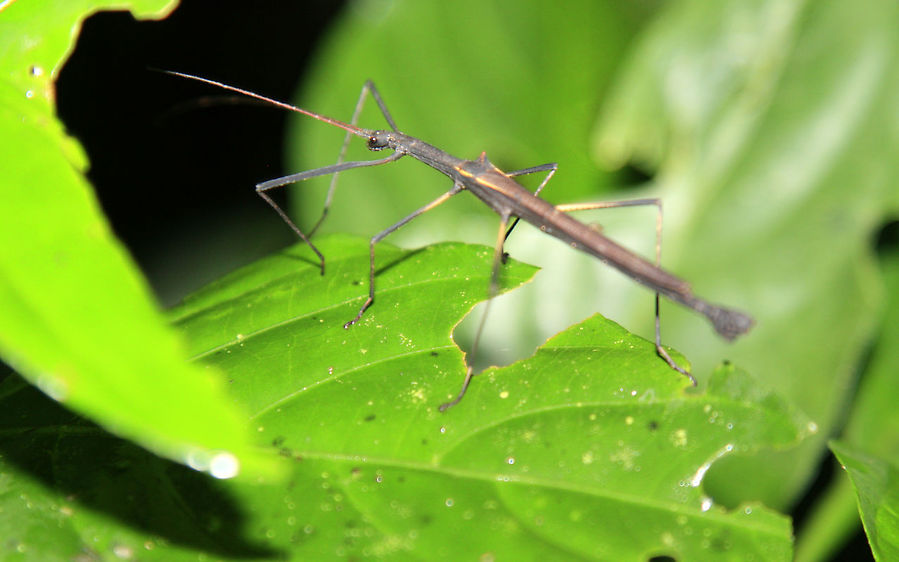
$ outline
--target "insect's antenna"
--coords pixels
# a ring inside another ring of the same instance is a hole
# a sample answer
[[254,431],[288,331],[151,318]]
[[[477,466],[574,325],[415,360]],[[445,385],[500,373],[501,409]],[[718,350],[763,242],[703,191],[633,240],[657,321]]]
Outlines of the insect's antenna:
[[368,133],[364,130],[356,126],[297,107],[290,104],[273,99],[254,92],[202,77],[174,71],[166,70],[159,70],[160,72],[208,84],[243,95],[263,101],[284,109],[302,114],[318,120],[341,128],[353,134],[363,137],[367,137]]

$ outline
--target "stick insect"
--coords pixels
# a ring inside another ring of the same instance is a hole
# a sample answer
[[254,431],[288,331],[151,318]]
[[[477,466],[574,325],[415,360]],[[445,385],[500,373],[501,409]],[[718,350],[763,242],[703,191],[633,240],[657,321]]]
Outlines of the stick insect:
[[[407,155],[448,176],[454,182],[450,190],[372,237],[369,244],[370,262],[368,295],[357,314],[343,326],[348,329],[362,318],[375,299],[375,247],[378,242],[419,216],[465,190],[471,192],[499,215],[500,223],[494,250],[487,305],[476,332],[471,354],[475,355],[493,297],[497,294],[500,268],[504,258],[504,242],[521,219],[576,249],[595,257],[655,291],[655,345],[657,353],[670,367],[687,377],[695,387],[696,379],[675,362],[661,344],[659,309],[659,294],[707,317],[719,335],[730,341],[748,331],[755,321],[747,314],[710,303],[694,295],[689,284],[660,267],[662,210],[657,198],[554,206],[538,196],[558,168],[555,162],[505,173],[491,163],[483,151],[476,160],[461,159],[421,140],[400,132],[374,84],[368,80],[363,87],[350,124],[240,88],[197,76],[166,70],[168,74],[208,84],[293,111],[345,130],[346,134],[338,159],[335,164],[266,181],[256,185],[256,191],[279,215],[298,237],[314,251],[320,262],[321,274],[325,272],[325,258],[309,239],[328,214],[339,173],[353,168],[375,166],[393,162]],[[649,261],[567,214],[571,211],[654,204],[657,208],[655,264]],[[266,192],[272,189],[324,175],[333,175],[322,214],[307,236]],[[391,130],[360,128],[356,122],[368,94],[375,100]],[[344,161],[347,146],[353,135],[364,138],[370,151],[392,150],[391,154],[380,159],[360,161]],[[533,194],[513,177],[540,172],[548,173]],[[470,362],[457,397],[439,407],[444,411],[460,402],[467,390],[474,373]]]

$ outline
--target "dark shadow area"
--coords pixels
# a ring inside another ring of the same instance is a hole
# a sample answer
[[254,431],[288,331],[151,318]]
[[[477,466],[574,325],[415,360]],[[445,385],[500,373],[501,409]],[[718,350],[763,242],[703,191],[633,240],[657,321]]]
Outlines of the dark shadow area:
[[[405,254],[396,257],[385,263],[385,259],[379,259],[378,252],[379,245],[375,245],[375,275],[377,277],[407,260],[412,258],[425,249],[424,247],[408,250],[404,250]],[[321,263],[309,255],[301,255],[293,251],[289,250],[282,252],[278,255],[286,259],[307,265],[318,269]],[[359,286],[367,285],[368,281],[368,268],[359,271],[361,278],[353,280],[353,284]],[[325,257],[325,272],[327,275],[329,263],[327,254]]]
[[614,173],[614,185],[619,186],[624,190],[640,189],[646,184],[654,179],[654,174],[650,171],[641,167],[635,163],[630,162]]
[[[376,278],[382,274],[388,271],[406,261],[413,258],[421,252],[425,250],[425,248],[417,248],[409,250],[405,250],[404,254],[384,263],[383,259],[379,260],[377,252],[378,247],[376,244],[375,249],[375,266],[376,264],[375,274]],[[367,283],[367,279],[362,282]]]
[[[281,99],[290,100],[312,53],[345,3],[322,0],[306,2],[206,2],[186,0],[167,20],[136,22],[128,12],[100,12],[85,21],[76,49],[57,76],[57,110],[68,131],[84,145],[91,164],[88,176],[117,235],[126,244],[164,303],[171,303],[198,286],[297,240],[253,190],[257,182],[283,175],[282,148],[287,112],[224,99],[211,87],[149,70],[154,68],[187,72],[223,81]],[[283,202],[284,193],[272,193]]]
[[[303,255],[293,251],[287,250],[278,253],[279,256],[297,263],[301,263],[320,270],[321,264],[315,256]],[[325,256],[325,273],[327,273],[328,263],[327,256]],[[301,239],[296,243],[309,247]],[[316,244],[314,240],[312,244]]]
[[[817,470],[815,479],[808,490],[790,514],[793,519],[794,536],[800,535],[817,505],[824,497],[836,478],[845,478],[849,477],[839,468],[838,463],[830,451],[826,450]],[[830,560],[831,562],[854,561],[864,562],[873,558],[866,536],[859,521],[859,528],[835,554]]]
[[55,402],[0,364],[0,383],[2,406],[0,412],[0,454],[6,467],[9,489],[15,494],[16,472],[21,472],[37,480],[47,488],[48,494],[88,509],[101,512],[134,529],[164,538],[168,542],[231,558],[261,558],[284,557],[282,553],[244,539],[246,517],[223,483],[186,467],[157,457],[129,442],[113,435]]
[[888,254],[894,254],[899,253],[899,218],[884,225],[877,233],[875,241],[875,247],[881,259]]

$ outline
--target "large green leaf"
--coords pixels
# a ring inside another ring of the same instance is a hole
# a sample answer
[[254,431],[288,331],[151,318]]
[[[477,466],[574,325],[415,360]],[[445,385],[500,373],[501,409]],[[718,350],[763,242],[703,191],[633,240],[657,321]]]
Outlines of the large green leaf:
[[857,495],[858,507],[875,559],[885,561],[899,559],[899,469],[895,464],[881,457],[873,456],[838,441],[834,441],[829,445],[847,472]]
[[[653,345],[598,317],[552,339],[530,360],[478,376],[463,403],[443,414],[436,407],[456,392],[465,368],[448,335],[462,314],[485,294],[492,251],[450,243],[409,252],[379,245],[376,302],[359,325],[344,329],[364,297],[368,255],[365,241],[330,237],[319,244],[327,259],[328,274],[322,278],[306,247],[262,262],[208,287],[175,312],[200,358],[228,373],[233,393],[248,407],[262,439],[298,462],[288,488],[240,488],[240,496],[259,519],[253,540],[296,549],[299,556],[319,558],[337,554],[406,552],[421,558],[465,559],[491,552],[499,558],[544,555],[553,557],[634,558],[661,552],[695,558],[715,550],[740,558],[785,559],[790,553],[789,522],[757,505],[730,512],[712,505],[700,488],[705,471],[720,457],[795,444],[807,430],[807,421],[775,397],[758,391],[746,373],[722,367],[707,395],[685,395],[688,383],[656,357]],[[504,273],[506,283],[519,283],[529,271],[512,263]]]
[[[663,335],[693,359],[700,377],[725,357],[739,362],[801,407],[817,422],[821,437],[795,452],[730,463],[733,469],[712,474],[716,496],[731,506],[751,497],[779,506],[789,505],[806,486],[847,395],[843,393],[875,329],[883,289],[871,258],[871,234],[899,207],[897,162],[890,151],[899,137],[894,101],[899,94],[897,5],[884,0],[859,5],[773,0],[759,3],[682,1],[667,4],[647,26],[621,2],[566,5],[495,1],[486,3],[356,2],[325,44],[300,105],[347,119],[363,79],[374,78],[400,127],[459,156],[474,157],[483,149],[508,170],[558,160],[561,168],[544,193],[556,203],[586,198],[610,179],[591,162],[588,124],[594,121],[593,107],[602,102],[591,153],[607,166],[633,162],[657,175],[648,189],[612,194],[613,199],[656,194],[666,202],[664,265],[692,282],[699,295],[749,310],[759,321],[752,334],[728,348],[703,321],[677,307],[663,306]],[[486,338],[488,349],[511,348],[513,356],[580,317],[599,310],[644,335],[652,334],[652,303],[645,291],[620,284],[621,277],[524,227],[509,240],[510,253],[544,268],[532,287],[510,305],[495,308],[508,322]],[[327,228],[373,234],[449,186],[427,167],[405,160],[388,169],[356,170],[343,174]],[[440,239],[491,240],[492,226],[476,200],[457,198],[396,237],[403,242]],[[328,164],[336,157],[343,133],[302,118],[290,150],[300,170]],[[607,233],[652,255],[652,209],[642,216],[611,210],[600,216]],[[305,225],[317,218],[326,184],[296,186]],[[384,122],[370,106],[360,122],[377,128]],[[352,158],[367,157],[360,148]]]
[[264,461],[253,456],[242,416],[227,401],[219,379],[187,363],[181,344],[161,316],[144,280],[120,243],[114,238],[83,175],[87,163],[79,146],[65,134],[62,125],[55,119],[53,82],[71,47],[85,16],[104,8],[131,8],[140,16],[161,17],[173,7],[173,2],[155,0],[127,2],[6,2],[0,5],[0,75],[0,152],[3,156],[3,172],[0,176],[0,347],[3,359],[53,397],[118,434],[133,439],[156,452],[215,472],[220,476],[233,475],[239,462],[246,468]]
[[[410,251],[379,245],[376,301],[358,325],[342,328],[364,299],[368,262],[366,240],[330,236],[317,242],[328,259],[325,277],[307,247],[296,247],[251,265],[196,293],[172,313],[198,359],[227,373],[232,397],[250,412],[260,444],[280,452],[293,471],[288,483],[198,480],[192,471],[155,459],[44,403],[43,407],[10,378],[0,389],[7,399],[4,415],[6,494],[28,499],[9,503],[11,515],[32,514],[4,544],[29,552],[39,529],[61,529],[60,548],[39,547],[60,557],[77,549],[103,556],[139,553],[141,559],[178,559],[210,554],[229,557],[270,555],[317,560],[351,557],[418,559],[522,558],[639,560],[657,554],[689,559],[787,560],[791,550],[790,521],[756,503],[731,511],[716,505],[702,490],[708,469],[722,458],[795,445],[807,432],[808,420],[741,370],[725,364],[715,371],[705,392],[687,392],[690,384],[659,359],[652,344],[597,316],[553,338],[531,359],[477,376],[463,402],[442,414],[436,406],[454,395],[465,371],[461,353],[450,341],[451,328],[486,292],[493,250],[461,244],[444,244]],[[534,269],[511,261],[502,270],[504,288],[527,281]],[[22,417],[18,405],[37,415]]]

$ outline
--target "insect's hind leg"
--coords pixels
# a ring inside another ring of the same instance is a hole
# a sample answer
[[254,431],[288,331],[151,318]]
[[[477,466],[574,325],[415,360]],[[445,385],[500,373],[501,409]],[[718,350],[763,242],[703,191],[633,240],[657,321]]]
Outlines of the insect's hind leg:
[[[533,173],[548,172],[534,193],[537,197],[558,169],[558,163],[549,163],[505,173],[510,177],[514,177]],[[505,241],[520,221],[520,218],[516,217],[512,224],[506,231],[503,240]],[[504,264],[508,256],[504,252],[503,257]]]
[[[398,131],[394,121],[374,84],[371,80],[367,80],[360,91],[350,123],[352,125],[356,125],[363,109],[367,98],[369,94],[374,98],[385,119],[394,131]],[[324,221],[328,214],[331,206],[338,181],[339,171],[332,176],[329,187],[321,214],[319,218],[311,229],[308,236],[312,236]],[[350,141],[354,134],[347,130],[335,166],[340,166],[345,160],[348,147]]]
[[477,329],[470,353],[465,378],[458,394],[454,399],[439,406],[439,410],[443,412],[460,402],[464,396],[474,375],[472,358],[476,355],[481,335],[487,319],[492,301],[498,292],[500,267],[503,262],[503,244],[507,230],[509,215],[502,215],[493,259],[487,303]]
[[[657,208],[656,231],[656,266],[660,268],[662,224],[663,216],[661,198],[643,198],[630,200],[561,205],[555,207],[563,212],[599,209],[653,205]],[[696,379],[687,371],[676,363],[661,343],[660,324],[660,295],[656,291],[655,296],[655,343],[657,354],[673,369],[687,377],[693,385],[697,385]]]

